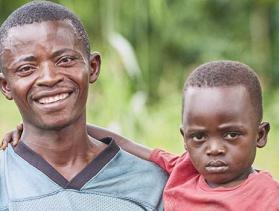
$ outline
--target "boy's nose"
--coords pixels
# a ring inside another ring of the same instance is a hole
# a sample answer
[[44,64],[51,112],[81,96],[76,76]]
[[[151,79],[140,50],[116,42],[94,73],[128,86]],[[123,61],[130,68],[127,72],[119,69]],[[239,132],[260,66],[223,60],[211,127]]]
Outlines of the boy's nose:
[[217,140],[209,140],[209,142],[206,150],[206,154],[209,156],[214,156],[221,155],[225,153],[225,148],[223,144],[222,145],[221,141]]
[[40,86],[49,86],[51,87],[62,81],[63,81],[63,76],[57,69],[54,65],[46,63],[45,63],[41,65],[40,70],[40,76],[38,80],[37,81],[37,85]]

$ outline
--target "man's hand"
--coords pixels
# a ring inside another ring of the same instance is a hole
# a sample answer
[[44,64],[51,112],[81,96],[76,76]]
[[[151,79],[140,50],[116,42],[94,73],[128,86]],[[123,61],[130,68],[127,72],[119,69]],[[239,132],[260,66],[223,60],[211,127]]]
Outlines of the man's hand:
[[8,144],[9,143],[10,143],[14,146],[16,146],[18,143],[20,139],[23,129],[23,125],[22,123],[18,125],[17,125],[16,129],[9,132],[5,134],[5,135],[3,139],[1,144],[0,142],[0,149],[5,150],[7,148]]

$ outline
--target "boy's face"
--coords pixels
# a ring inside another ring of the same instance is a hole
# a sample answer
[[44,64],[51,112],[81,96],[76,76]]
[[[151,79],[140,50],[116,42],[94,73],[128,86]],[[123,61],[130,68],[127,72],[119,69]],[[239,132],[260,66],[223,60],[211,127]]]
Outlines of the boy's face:
[[8,31],[7,39],[4,42],[4,50],[0,53],[4,68],[4,74],[0,78],[2,93],[9,99],[14,99],[21,113],[24,124],[28,124],[43,129],[56,129],[61,128],[80,118],[84,114],[89,82],[93,82],[97,79],[100,63],[100,59],[99,55],[91,55],[89,62],[81,41],[76,36],[73,28],[71,24],[65,21],[48,21],[46,22],[29,24],[12,28]]
[[185,145],[188,151],[193,164],[198,171],[203,175],[207,182],[211,187],[222,186],[228,187],[238,184],[249,176],[252,170],[251,166],[254,160],[256,152],[256,147],[263,147],[266,142],[266,138],[269,128],[268,123],[258,124],[254,108],[251,103],[249,95],[245,87],[241,86],[231,86],[229,87],[221,87],[205,88],[189,87],[185,93],[185,100],[182,132],[185,141]]

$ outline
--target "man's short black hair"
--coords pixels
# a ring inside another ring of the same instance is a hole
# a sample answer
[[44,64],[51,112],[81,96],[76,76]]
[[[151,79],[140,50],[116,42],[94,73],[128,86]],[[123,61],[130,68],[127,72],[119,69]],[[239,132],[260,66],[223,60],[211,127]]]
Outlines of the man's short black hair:
[[262,120],[263,113],[262,102],[262,94],[261,85],[258,77],[256,73],[248,66],[239,62],[233,61],[214,61],[202,65],[198,67],[190,74],[185,83],[183,91],[182,114],[183,116],[184,106],[184,100],[185,91],[190,87],[208,87],[235,86],[239,85],[245,87],[250,97],[252,105],[254,106],[259,124]]
[[0,54],[3,50],[3,45],[8,33],[9,29],[18,26],[35,23],[40,23],[46,21],[63,21],[65,20],[70,21],[74,29],[78,39],[81,39],[88,57],[89,59],[90,51],[90,46],[88,36],[79,18],[66,8],[64,6],[48,1],[33,1],[22,6],[16,10],[12,13],[10,15],[1,26],[0,31]]

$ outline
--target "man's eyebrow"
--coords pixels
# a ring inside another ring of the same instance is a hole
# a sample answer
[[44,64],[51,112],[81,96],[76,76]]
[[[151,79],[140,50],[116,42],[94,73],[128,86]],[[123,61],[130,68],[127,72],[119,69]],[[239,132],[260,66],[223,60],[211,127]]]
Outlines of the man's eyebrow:
[[22,57],[17,60],[16,63],[20,62],[29,61],[36,61],[36,58],[33,56],[24,56],[26,57]]
[[37,60],[35,56],[29,55],[25,56],[22,56],[18,58],[10,64],[9,63],[9,67],[7,68],[11,67],[16,64],[23,62],[32,62]]
[[68,48],[63,48],[65,49],[61,49],[54,52],[51,57],[54,58],[66,52],[76,52],[72,49]]

